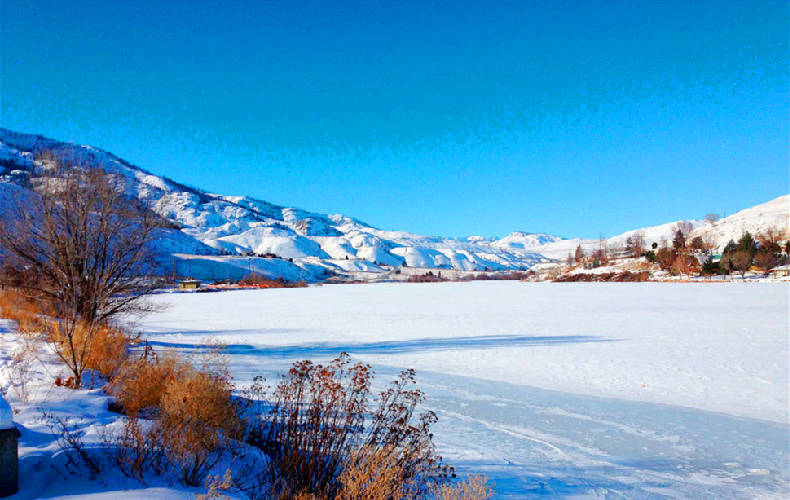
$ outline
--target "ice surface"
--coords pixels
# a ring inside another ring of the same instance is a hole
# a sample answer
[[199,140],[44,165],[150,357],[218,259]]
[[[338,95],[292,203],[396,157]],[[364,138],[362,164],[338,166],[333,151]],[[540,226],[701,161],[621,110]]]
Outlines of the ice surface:
[[726,497],[785,496],[788,492],[788,286],[784,284],[548,283],[478,282],[470,283],[349,285],[207,294],[157,296],[155,301],[171,305],[138,325],[155,346],[180,348],[187,352],[213,338],[227,343],[231,369],[241,385],[262,373],[272,379],[294,359],[327,359],[344,350],[372,364],[384,381],[404,367],[416,367],[421,387],[428,393],[427,405],[440,415],[435,434],[441,453],[463,471],[483,471],[496,481],[498,496],[517,498],[528,496]]

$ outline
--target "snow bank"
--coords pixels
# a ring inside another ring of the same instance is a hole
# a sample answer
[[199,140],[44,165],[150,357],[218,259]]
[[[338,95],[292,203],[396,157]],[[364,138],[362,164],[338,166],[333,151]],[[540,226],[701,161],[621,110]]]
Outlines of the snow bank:
[[13,413],[11,407],[0,393],[0,429],[6,429],[13,428]]

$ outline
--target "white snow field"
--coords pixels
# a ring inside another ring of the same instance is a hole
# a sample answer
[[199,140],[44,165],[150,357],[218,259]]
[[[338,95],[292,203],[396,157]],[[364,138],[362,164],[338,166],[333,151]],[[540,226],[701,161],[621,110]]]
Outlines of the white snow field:
[[306,288],[158,295],[152,300],[169,308],[142,319],[137,325],[154,345],[190,350],[212,339],[227,343],[232,373],[242,385],[261,373],[271,380],[292,361],[307,358],[326,360],[343,351],[374,366],[380,383],[391,379],[400,368],[413,367],[427,396],[426,405],[440,416],[434,432],[441,454],[462,473],[481,471],[495,482],[498,497],[703,498],[788,498],[790,431],[788,420],[788,317],[790,289],[787,284],[552,283],[474,282],[470,283],[329,285]]

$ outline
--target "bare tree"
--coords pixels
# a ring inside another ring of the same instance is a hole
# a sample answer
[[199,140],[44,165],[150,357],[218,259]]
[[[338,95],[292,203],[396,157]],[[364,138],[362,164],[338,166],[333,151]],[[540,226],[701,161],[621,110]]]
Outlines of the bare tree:
[[661,269],[666,271],[670,269],[673,263],[675,258],[675,254],[672,250],[665,246],[660,248],[656,254],[656,261],[659,265]]
[[706,247],[705,243],[702,237],[698,235],[693,238],[690,243],[689,246],[692,250],[697,250],[704,251]]
[[593,253],[593,258],[598,261],[599,261],[600,265],[607,265],[609,261],[609,254],[608,243],[603,234],[600,234],[599,239],[599,247],[597,251]]
[[645,244],[644,234],[640,231],[638,231],[628,238],[628,249],[633,257],[637,258],[641,256],[644,250]]
[[780,240],[782,239],[781,232],[775,228],[768,228],[755,236],[761,249],[775,253],[781,252]]
[[761,268],[765,271],[769,271],[779,263],[779,259],[773,252],[761,249],[755,253],[754,260],[756,265]]
[[32,179],[33,192],[10,203],[0,224],[0,249],[7,264],[22,274],[25,278],[17,280],[16,285],[49,306],[56,320],[49,330],[56,353],[73,373],[75,388],[80,386],[84,368],[90,356],[94,334],[99,327],[122,313],[140,312],[147,307],[140,299],[153,288],[151,282],[145,279],[151,268],[151,243],[159,218],[123,192],[119,181],[101,170],[50,156],[52,171]]
[[702,239],[703,243],[703,250],[706,255],[712,255],[715,248],[717,248],[717,243],[715,239],[711,234],[708,233],[703,235]]
[[576,263],[580,263],[584,262],[585,256],[584,250],[582,249],[581,245],[578,245],[575,251],[574,256]]
[[672,245],[674,250],[678,251],[685,248],[687,241],[687,237],[693,228],[692,224],[687,221],[679,221],[675,226],[673,237]]
[[716,213],[707,213],[705,217],[705,221],[710,224],[712,224],[716,222],[720,219],[720,215]]
[[676,231],[680,231],[684,236],[687,236],[693,229],[693,224],[689,221],[687,221],[683,220],[685,221],[680,221],[676,223],[675,228]]
[[689,253],[684,251],[679,253],[672,264],[671,268],[674,273],[682,275],[690,276],[691,274],[699,269],[698,261]]
[[753,255],[750,251],[741,249],[734,252],[731,257],[731,264],[734,269],[741,273],[742,279],[745,279],[745,274],[749,269],[751,267]]

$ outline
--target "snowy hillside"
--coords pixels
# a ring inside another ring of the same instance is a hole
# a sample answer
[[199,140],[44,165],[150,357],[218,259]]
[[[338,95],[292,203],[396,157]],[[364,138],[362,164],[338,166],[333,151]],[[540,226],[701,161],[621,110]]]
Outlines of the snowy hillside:
[[[588,251],[600,245],[597,239],[566,239],[543,233],[514,232],[500,239],[475,236],[457,239],[419,235],[407,232],[380,230],[356,219],[342,215],[327,215],[279,206],[249,197],[212,194],[145,171],[110,153],[88,146],[75,146],[36,135],[23,134],[0,128],[0,201],[19,194],[19,186],[25,186],[31,172],[41,172],[45,166],[35,160],[37,153],[47,150],[74,158],[80,164],[101,167],[124,178],[127,193],[142,200],[156,212],[178,226],[181,230],[163,230],[158,245],[164,256],[177,255],[174,263],[179,273],[206,279],[231,278],[251,269],[274,278],[318,280],[333,274],[359,271],[380,272],[383,266],[455,269],[464,271],[483,270],[522,270],[552,259],[563,259],[580,244]],[[696,220],[687,221],[697,234],[709,235],[720,248],[731,239],[737,239],[744,230],[755,232],[771,227],[781,230],[787,227],[788,195],[746,210],[711,224]],[[609,248],[622,248],[629,237],[639,230],[648,245],[671,239],[677,222],[625,232],[606,241]],[[251,257],[247,254],[265,255],[271,258]]]
[[[692,227],[689,237],[701,236],[706,240],[714,243],[717,250],[721,250],[731,240],[737,241],[745,231],[755,235],[770,228],[785,233],[784,239],[788,237],[788,231],[790,215],[790,195],[784,195],[766,203],[742,210],[732,215],[713,223],[702,220],[681,220],[654,226],[631,230],[605,240],[608,249],[619,249],[625,247],[627,239],[637,233],[641,233],[647,246],[656,243],[660,245],[663,241],[670,242],[680,222]],[[580,245],[587,251],[599,248],[600,242],[596,239],[563,239],[546,235],[528,235],[520,237],[523,233],[515,233],[494,243],[494,245],[510,248],[519,248],[525,251],[537,253],[553,259],[563,259]]]
[[693,231],[692,236],[699,235],[717,243],[717,250],[722,250],[730,240],[737,241],[744,232],[749,232],[754,235],[769,229],[774,229],[780,231],[787,231],[790,226],[790,195],[784,195],[766,203],[742,210],[711,224],[706,224]]
[[[179,253],[184,261],[192,254],[216,255],[215,264],[238,268],[241,264],[227,255],[274,254],[291,265],[262,265],[261,271],[273,276],[283,272],[285,277],[318,278],[330,271],[341,272],[349,266],[338,264],[336,260],[363,260],[375,265],[428,267],[467,270],[491,270],[525,269],[546,258],[517,246],[497,245],[493,240],[482,238],[452,239],[376,229],[358,220],[341,215],[325,215],[275,205],[248,197],[211,194],[150,173],[106,152],[87,146],[74,146],[43,137],[0,129],[0,191],[14,190],[9,184],[23,185],[31,172],[41,172],[43,166],[35,161],[36,153],[46,150],[73,157],[81,164],[101,167],[124,178],[127,192],[144,201],[156,212],[179,226],[182,231],[165,234],[162,246],[168,254]],[[235,274],[226,269],[217,274]]]

